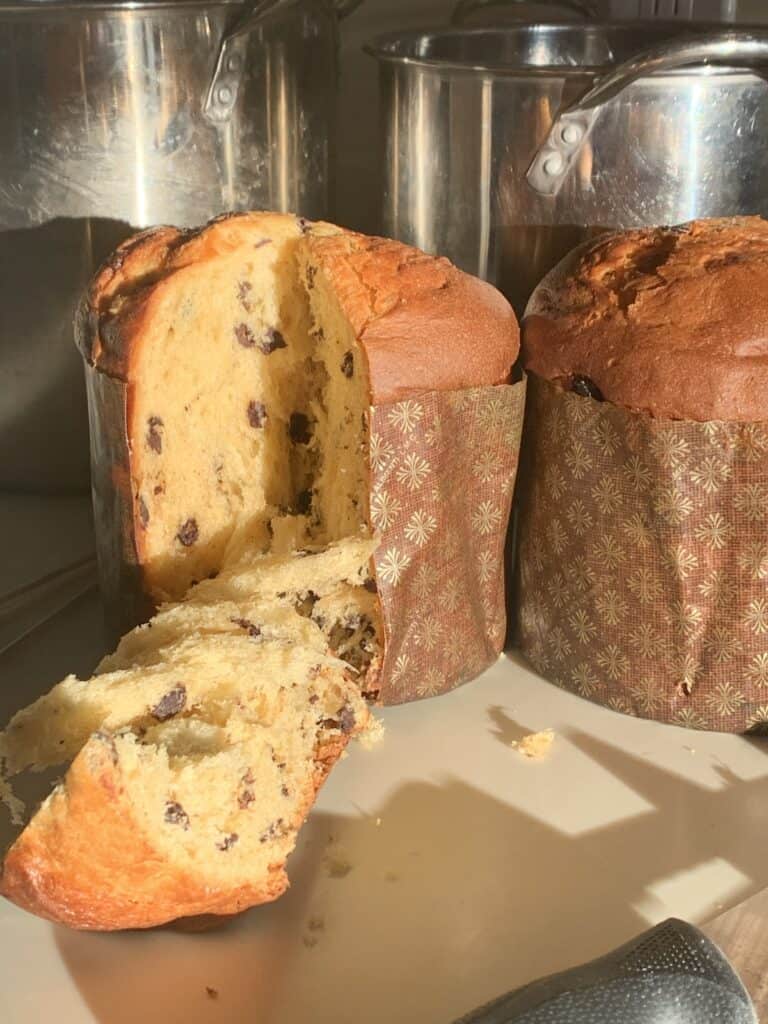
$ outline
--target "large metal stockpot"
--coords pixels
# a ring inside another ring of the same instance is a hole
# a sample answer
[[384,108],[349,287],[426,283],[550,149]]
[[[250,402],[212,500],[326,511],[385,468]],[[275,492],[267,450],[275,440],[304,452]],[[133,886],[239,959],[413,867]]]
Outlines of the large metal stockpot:
[[446,254],[465,269],[497,283],[520,312],[537,281],[573,246],[598,229],[678,222],[696,217],[768,212],[768,83],[750,70],[768,58],[768,33],[755,30],[680,34],[680,24],[575,24],[445,30],[381,37],[367,49],[380,60],[385,137],[383,231],[427,250]]
[[87,416],[81,364],[71,340],[73,305],[92,272],[115,244],[135,229],[157,223],[194,226],[223,211],[252,208],[293,210],[312,218],[329,214],[339,18],[361,0],[260,0],[255,5],[227,0],[135,0],[119,3],[50,1],[0,5],[0,320],[0,489],[85,490],[88,486]]

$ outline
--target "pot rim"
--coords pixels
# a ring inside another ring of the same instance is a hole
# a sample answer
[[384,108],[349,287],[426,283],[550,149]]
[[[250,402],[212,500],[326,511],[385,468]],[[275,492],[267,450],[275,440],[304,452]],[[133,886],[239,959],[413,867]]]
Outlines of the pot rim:
[[[464,60],[425,56],[394,50],[395,44],[406,46],[421,40],[487,36],[497,37],[512,33],[521,33],[526,36],[543,35],[561,35],[580,32],[596,35],[616,35],[620,33],[643,33],[645,37],[634,50],[638,53],[649,46],[674,37],[697,35],[708,32],[753,31],[768,35],[768,25],[731,24],[707,22],[692,23],[666,19],[660,20],[592,21],[588,22],[560,21],[473,27],[469,28],[433,26],[401,32],[390,32],[373,37],[362,46],[363,51],[383,64],[400,65],[419,68],[472,73],[484,73],[507,77],[543,77],[570,78],[599,75],[620,63],[619,59],[601,64],[518,64],[502,61]],[[755,74],[742,67],[698,64],[660,73],[660,75],[685,75],[694,72],[699,76]]]
[[231,7],[244,6],[248,0],[34,0],[7,2],[0,1],[0,17],[19,14],[34,17],[43,17],[47,14],[75,11],[83,13],[94,12],[116,13],[136,11],[157,11],[176,9]]

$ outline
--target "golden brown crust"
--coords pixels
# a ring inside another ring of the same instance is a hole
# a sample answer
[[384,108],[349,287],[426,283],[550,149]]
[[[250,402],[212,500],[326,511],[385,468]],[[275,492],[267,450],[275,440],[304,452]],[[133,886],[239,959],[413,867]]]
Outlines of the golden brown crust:
[[[6,854],[0,879],[0,893],[21,907],[41,917],[78,929],[107,930],[146,928],[197,915],[232,915],[279,897],[289,885],[284,862],[271,865],[268,874],[238,888],[215,888],[208,876],[170,864],[141,825],[126,794],[113,741],[109,735],[95,733],[73,761],[63,783],[41,807]],[[319,789],[349,739],[341,735],[324,744],[317,757],[313,783],[300,816],[305,818]]]
[[697,220],[679,227],[637,230],[607,236],[576,249],[543,280],[531,297],[523,323],[523,358],[526,369],[546,379],[567,386],[574,375],[588,377],[607,400],[626,408],[672,419],[750,421],[768,419],[768,222],[757,217]]
[[490,285],[461,272],[446,259],[434,257],[398,242],[346,231],[340,234],[308,236],[310,254],[322,267],[367,356],[372,405],[391,403],[426,390],[453,390],[508,382],[519,348],[519,330],[515,316],[507,300]]

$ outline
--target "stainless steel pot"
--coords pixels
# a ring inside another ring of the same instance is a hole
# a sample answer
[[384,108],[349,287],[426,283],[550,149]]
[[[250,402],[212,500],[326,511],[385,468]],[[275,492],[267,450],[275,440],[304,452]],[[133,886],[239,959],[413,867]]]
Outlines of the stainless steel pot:
[[570,248],[598,229],[680,222],[693,217],[768,212],[768,85],[753,69],[768,58],[768,34],[763,30],[680,35],[680,24],[543,25],[389,35],[367,47],[380,61],[385,145],[383,231],[430,251],[444,253],[465,269],[497,283],[520,312],[535,284]]
[[134,229],[159,222],[189,227],[226,210],[253,208],[294,210],[312,218],[329,215],[339,16],[358,6],[359,0],[260,0],[253,6],[228,0],[131,0],[125,3],[63,2],[0,4],[0,305],[0,489],[75,490],[88,487],[87,415],[81,365],[71,340],[72,308],[88,277],[114,245]]

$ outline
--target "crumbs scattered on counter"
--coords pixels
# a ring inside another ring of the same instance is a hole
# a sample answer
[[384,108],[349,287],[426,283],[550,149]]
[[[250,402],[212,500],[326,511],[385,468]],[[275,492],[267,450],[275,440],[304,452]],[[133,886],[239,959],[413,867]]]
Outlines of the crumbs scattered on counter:
[[303,944],[308,948],[312,948],[318,944],[319,938],[319,933],[325,931],[325,922],[322,916],[316,915],[308,919],[307,924],[307,931],[302,938]]
[[366,750],[370,750],[383,740],[386,730],[383,722],[378,719],[371,717],[370,723],[362,734],[358,738],[359,744]]
[[547,756],[554,741],[555,735],[554,730],[547,729],[539,732],[528,734],[518,741],[515,742],[511,745],[520,753],[526,757],[533,760],[539,760],[543,759]]
[[349,874],[353,866],[342,849],[336,845],[337,841],[333,835],[329,835],[327,847],[327,851],[323,859],[326,872],[329,877],[338,879],[344,877]]
[[213,1000],[218,999],[219,993],[217,989],[210,986],[206,986],[205,990],[208,997]]
[[392,871],[387,871],[384,876],[385,880],[392,883],[399,881],[399,876],[396,872]]

